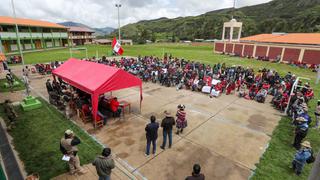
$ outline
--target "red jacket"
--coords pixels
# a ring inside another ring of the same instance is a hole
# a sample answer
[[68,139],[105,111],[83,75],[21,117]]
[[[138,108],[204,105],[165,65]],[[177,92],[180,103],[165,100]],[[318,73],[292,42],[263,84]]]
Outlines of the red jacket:
[[110,101],[110,108],[113,112],[117,111],[119,106],[119,102],[117,100],[113,99]]

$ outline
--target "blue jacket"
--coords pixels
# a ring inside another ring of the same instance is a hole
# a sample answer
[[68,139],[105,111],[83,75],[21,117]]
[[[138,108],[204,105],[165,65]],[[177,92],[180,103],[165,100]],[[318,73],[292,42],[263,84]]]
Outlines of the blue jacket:
[[153,140],[157,139],[158,135],[158,133],[159,123],[157,122],[153,122],[155,123],[150,123],[146,125],[145,129],[146,133],[146,138],[152,140]]
[[311,151],[310,149],[306,149],[304,148],[298,151],[297,152],[295,155],[294,160],[295,160],[302,164],[305,164],[307,159],[309,159],[311,155]]

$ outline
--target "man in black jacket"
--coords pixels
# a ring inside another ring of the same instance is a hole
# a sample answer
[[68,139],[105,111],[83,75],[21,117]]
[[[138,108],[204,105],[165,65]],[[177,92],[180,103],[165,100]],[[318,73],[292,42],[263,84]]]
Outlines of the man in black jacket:
[[161,147],[160,148],[164,150],[166,145],[167,137],[168,135],[169,141],[169,148],[171,148],[172,144],[172,129],[175,124],[175,120],[174,119],[169,111],[166,111],[164,112],[166,117],[162,120],[161,126],[163,129],[163,143]]
[[205,180],[205,176],[201,173],[199,172],[201,172],[201,168],[199,164],[194,164],[193,169],[192,176],[185,177],[187,178],[184,180]]
[[145,155],[148,156],[149,156],[150,148],[152,142],[153,149],[153,152],[151,153],[155,154],[156,152],[156,141],[158,136],[158,132],[159,124],[160,123],[156,122],[156,118],[155,116],[151,116],[150,121],[151,119],[151,123],[147,124],[145,128],[146,133],[146,137],[147,141],[146,151]]

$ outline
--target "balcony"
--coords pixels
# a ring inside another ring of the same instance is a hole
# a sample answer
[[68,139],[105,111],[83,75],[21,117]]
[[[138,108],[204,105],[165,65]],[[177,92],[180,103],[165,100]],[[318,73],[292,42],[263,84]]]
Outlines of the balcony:
[[42,38],[42,33],[33,33],[31,34],[32,38]]
[[58,32],[53,32],[52,34],[54,38],[60,38],[60,33]]
[[14,32],[0,32],[0,35],[1,39],[7,39],[11,38],[12,39],[16,39],[17,37],[16,38],[16,33]]
[[52,34],[50,33],[43,33],[43,37],[46,38],[52,38]]
[[95,36],[69,36],[69,39],[90,39],[95,38]]
[[68,36],[67,32],[61,32],[60,35],[61,33],[61,38],[68,38]]
[[30,39],[31,38],[31,34],[28,32],[19,32],[19,37],[21,38]]

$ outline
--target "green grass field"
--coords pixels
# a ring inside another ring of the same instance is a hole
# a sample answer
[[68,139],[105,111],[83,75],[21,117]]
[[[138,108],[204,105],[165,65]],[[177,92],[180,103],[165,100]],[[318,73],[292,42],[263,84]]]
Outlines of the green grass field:
[[[25,89],[25,87],[21,79],[20,79],[16,76],[14,75],[15,82],[16,81],[20,82],[19,83],[19,85],[18,86],[14,86],[12,90],[15,91],[19,91]],[[0,79],[0,92],[10,92],[11,89],[10,88],[6,88],[4,84],[8,82],[7,81],[6,79]]]
[[[60,140],[64,134],[65,129],[72,129],[82,142],[79,146],[79,156],[82,164],[87,164],[92,162],[96,155],[101,154],[102,147],[80,129],[67,119],[59,112],[45,101],[40,99],[43,105],[40,109],[27,112],[22,111],[21,107],[15,108],[18,115],[16,126],[10,133],[13,138],[14,146],[25,166],[27,173],[34,173],[36,172],[40,174],[41,179],[46,180],[57,176],[68,171],[68,168],[65,162],[61,160],[62,156],[59,147]],[[6,121],[6,117],[4,114],[3,106],[1,103],[0,108],[0,114]]]
[[[302,69],[284,64],[272,63],[246,59],[213,54],[213,46],[194,46],[182,44],[155,44],[151,45],[142,45],[124,46],[124,56],[139,56],[137,55],[147,56],[151,55],[155,56],[162,57],[164,52],[172,55],[175,57],[191,60],[200,61],[206,64],[225,63],[228,65],[241,65],[247,67],[251,67],[255,69],[264,68],[273,69],[284,75],[289,71],[298,76],[306,77],[311,79],[310,83],[314,89],[316,98],[320,98],[320,85],[316,86],[314,83],[316,74],[306,69]],[[299,177],[295,176],[293,172],[290,168],[291,163],[295,150],[291,146],[294,136],[293,132],[294,128],[290,125],[290,121],[287,117],[283,117],[274,131],[272,137],[270,144],[259,163],[252,178],[257,180],[284,179],[307,179],[310,170],[313,165],[307,165],[304,170],[303,174]],[[54,50],[41,52],[29,53],[25,54],[25,59],[26,63],[32,64],[40,62],[48,62],[54,60],[65,60],[69,58],[69,49],[61,49],[59,50]],[[99,57],[110,54],[111,50],[111,46],[106,46],[88,45],[88,56],[90,57],[95,56],[97,51],[99,53]],[[318,152],[320,145],[319,132],[311,128],[306,139],[309,140],[314,148],[314,152]],[[310,115],[315,121],[314,112],[316,103],[316,99],[313,99],[309,104]],[[85,52],[79,52],[73,57],[81,58],[85,57]]]

